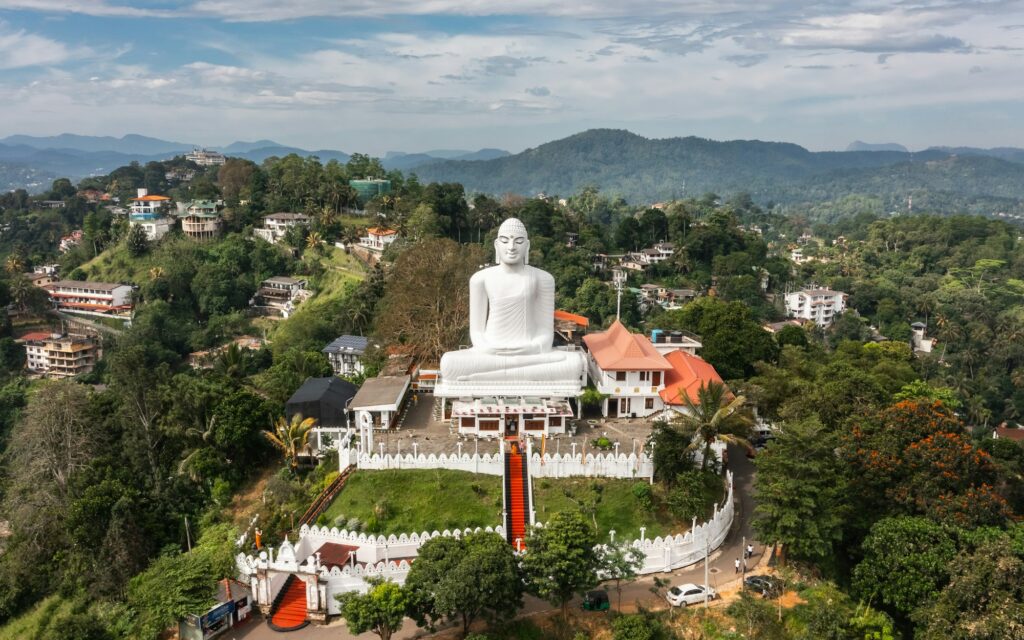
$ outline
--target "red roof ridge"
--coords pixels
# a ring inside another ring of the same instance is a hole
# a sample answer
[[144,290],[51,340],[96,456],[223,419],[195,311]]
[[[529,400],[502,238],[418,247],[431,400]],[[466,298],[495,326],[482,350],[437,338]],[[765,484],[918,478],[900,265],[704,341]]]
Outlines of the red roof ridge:
[[570,321],[584,327],[589,326],[589,319],[584,316],[572,313],[564,310],[556,309],[554,312],[554,317],[559,320]]

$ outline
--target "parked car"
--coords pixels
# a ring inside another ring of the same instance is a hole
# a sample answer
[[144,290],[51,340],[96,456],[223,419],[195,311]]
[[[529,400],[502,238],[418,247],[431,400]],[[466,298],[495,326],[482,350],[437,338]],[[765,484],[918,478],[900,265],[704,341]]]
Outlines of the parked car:
[[751,591],[759,594],[764,598],[775,598],[782,594],[782,582],[773,576],[765,575],[754,575],[746,578],[744,582],[746,588]]
[[680,585],[671,587],[666,594],[666,598],[671,606],[685,606],[691,604],[704,603],[706,595],[708,600],[712,600],[718,597],[717,592],[712,588],[690,583]]
[[583,599],[582,608],[588,611],[604,611],[609,610],[610,606],[609,598],[607,592],[602,590],[594,590],[586,593]]

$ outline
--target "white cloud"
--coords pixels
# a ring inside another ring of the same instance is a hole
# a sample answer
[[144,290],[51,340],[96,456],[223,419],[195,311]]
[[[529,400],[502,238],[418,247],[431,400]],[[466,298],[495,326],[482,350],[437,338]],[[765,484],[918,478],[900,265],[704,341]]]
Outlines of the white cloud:
[[184,15],[184,12],[154,9],[145,9],[119,4],[114,4],[101,0],[0,0],[0,9],[51,12],[64,14],[71,13],[104,17],[176,17]]
[[61,63],[69,59],[72,53],[66,46],[59,42],[21,30],[11,30],[4,22],[0,20],[0,70],[27,67],[52,65]]

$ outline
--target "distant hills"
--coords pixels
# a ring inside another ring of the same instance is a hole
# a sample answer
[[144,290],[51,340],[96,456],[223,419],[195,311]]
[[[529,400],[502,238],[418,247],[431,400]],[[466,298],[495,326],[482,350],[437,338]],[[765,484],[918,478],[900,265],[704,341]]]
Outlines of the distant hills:
[[950,206],[963,204],[962,198],[1006,198],[1024,201],[1024,162],[1017,162],[1013,153],[993,150],[969,154],[933,148],[922,152],[883,151],[812,152],[795,144],[744,140],[722,142],[695,137],[650,139],[622,130],[597,129],[587,131],[506,157],[483,161],[442,161],[421,166],[416,172],[423,181],[460,181],[469,190],[489,193],[572,194],[587,185],[596,185],[608,193],[620,195],[633,202],[649,202],[709,192],[724,194],[746,191],[759,200],[785,203],[826,201],[857,193],[879,196],[884,200],[903,201],[916,189],[953,194]]
[[[109,136],[86,136],[66,133],[54,136],[11,135],[0,140],[0,189],[26,188],[35,192],[47,187],[54,177],[67,177],[77,180],[87,176],[104,174],[132,162],[142,163],[165,160],[203,145],[170,141],[133,134],[118,138]],[[350,153],[328,149],[310,150],[284,145],[269,139],[238,141],[223,147],[205,147],[232,156],[260,163],[272,156],[282,157],[293,153],[304,157],[315,156],[324,162],[335,160],[344,163],[350,159]],[[487,160],[511,155],[507,151],[496,149],[481,149],[477,151],[440,149],[419,153],[390,152],[382,162],[386,168],[411,171],[422,165],[443,160]]]
[[858,140],[851,143],[846,149],[846,151],[887,151],[908,152],[909,150],[901,144],[895,143],[880,143],[876,144],[863,142]]

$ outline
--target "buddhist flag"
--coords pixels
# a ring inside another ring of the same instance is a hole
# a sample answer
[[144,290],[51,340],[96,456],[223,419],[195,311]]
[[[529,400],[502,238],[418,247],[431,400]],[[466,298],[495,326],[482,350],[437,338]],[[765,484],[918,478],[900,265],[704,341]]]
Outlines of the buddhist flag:
[[542,434],[541,453],[541,463],[543,466],[544,462],[544,457],[546,449],[546,434]]

